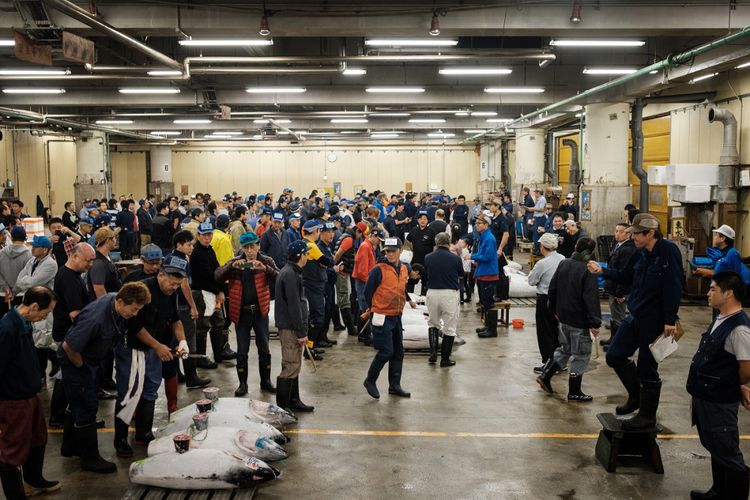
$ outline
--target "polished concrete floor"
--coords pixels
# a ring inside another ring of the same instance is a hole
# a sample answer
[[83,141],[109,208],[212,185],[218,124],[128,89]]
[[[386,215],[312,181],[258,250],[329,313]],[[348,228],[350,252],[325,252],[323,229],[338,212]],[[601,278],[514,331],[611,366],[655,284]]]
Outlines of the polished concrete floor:
[[[361,385],[373,352],[342,333],[338,345],[328,351],[314,374],[306,360],[301,377],[302,400],[317,407],[314,413],[301,415],[298,426],[288,430],[293,441],[287,446],[291,457],[278,465],[283,477],[260,487],[256,499],[314,498],[318,499],[421,498],[566,499],[633,498],[689,498],[689,489],[710,485],[709,461],[690,424],[688,396],[684,387],[690,359],[711,314],[706,307],[683,308],[681,314],[686,333],[677,351],[660,366],[664,384],[658,419],[671,439],[659,440],[666,474],[660,475],[641,468],[620,468],[616,474],[607,473],[594,458],[595,435],[601,429],[595,414],[613,411],[613,405],[623,401],[623,390],[602,356],[593,360],[582,385],[595,398],[591,404],[568,403],[562,399],[567,391],[567,377],[559,374],[552,383],[559,392],[550,396],[538,388],[531,368],[540,362],[535,339],[534,308],[512,308],[510,318],[524,318],[526,327],[521,330],[501,328],[497,339],[478,339],[473,332],[478,323],[477,314],[465,304],[459,330],[467,342],[454,356],[457,365],[447,369],[428,364],[425,354],[407,354],[402,385],[413,393],[411,400],[388,396],[386,373],[380,379],[381,400],[372,400]],[[47,455],[47,476],[64,481],[59,498],[120,498],[129,486],[127,474],[128,461],[116,459],[119,466],[117,474],[103,477],[79,471],[75,460],[59,458],[60,434],[51,434]],[[231,363],[207,373],[226,396],[235,390],[236,379]],[[106,430],[100,433],[102,455],[113,458],[112,434]],[[201,392],[180,387],[180,406],[192,403]],[[112,427],[113,401],[101,402],[100,413]],[[252,372],[250,397],[272,400],[258,390],[257,376]],[[741,408],[740,433],[749,434],[750,414]],[[273,340],[274,373],[278,373],[279,343]],[[164,403],[159,402],[159,421],[165,418]],[[742,441],[743,452],[750,454],[749,440]],[[258,357],[251,347],[251,363]]]

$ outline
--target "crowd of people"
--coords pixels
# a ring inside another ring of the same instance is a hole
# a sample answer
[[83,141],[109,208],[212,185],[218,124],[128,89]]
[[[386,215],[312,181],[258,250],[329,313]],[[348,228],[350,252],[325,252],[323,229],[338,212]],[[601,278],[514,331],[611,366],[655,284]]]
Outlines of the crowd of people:
[[[12,433],[0,433],[0,475],[7,497],[16,499],[33,492],[55,491],[61,485],[42,476],[48,412],[50,427],[63,428],[62,457],[79,457],[82,470],[111,474],[117,467],[98,453],[98,400],[115,399],[114,444],[118,457],[134,456],[127,429],[135,422],[134,444],[151,442],[157,392],[163,383],[169,414],[177,410],[179,382],[190,389],[208,386],[207,372],[236,359],[237,398],[249,394],[251,330],[256,342],[259,391],[275,394],[278,406],[307,413],[315,409],[301,400],[298,380],[303,357],[324,363],[325,350],[337,343],[328,333],[342,331],[377,350],[362,383],[370,397],[380,399],[376,380],[388,364],[388,394],[407,398],[411,395],[401,384],[404,357],[402,311],[424,295],[429,313],[429,363],[445,368],[457,364],[451,357],[462,303],[471,303],[476,288],[483,326],[476,330],[479,338],[497,337],[497,302],[508,298],[510,280],[502,269],[512,260],[517,241],[529,240],[538,259],[528,279],[537,289],[537,335],[542,365],[535,368],[541,388],[552,393],[552,376],[569,371],[568,401],[591,402],[581,385],[602,320],[597,275],[602,274],[612,316],[610,339],[605,341],[607,359],[628,392],[627,402],[615,410],[621,415],[639,412],[622,426],[638,430],[655,426],[661,386],[657,364],[648,347],[659,335],[675,335],[683,278],[682,257],[674,244],[663,238],[657,218],[626,205],[623,219],[614,229],[615,245],[606,268],[597,263],[596,244],[580,227],[574,193],[569,194],[555,210],[542,189],[524,189],[517,204],[508,192],[489,193],[486,199],[435,193],[358,192],[350,199],[313,192],[302,198],[286,187],[280,196],[226,194],[219,200],[201,192],[191,197],[85,200],[79,211],[70,201],[61,217],[49,217],[46,234],[34,236],[28,249],[22,201],[2,205],[0,235],[0,284],[5,314],[0,322],[0,419],[16,424]],[[736,429],[737,404],[750,405],[750,390],[706,390],[705,370],[723,370],[719,384],[750,381],[750,321],[739,308],[745,288],[733,246],[734,230],[723,226],[715,231],[716,258],[710,301],[718,311],[712,332],[719,331],[719,340],[701,344],[699,369],[692,368],[687,390],[700,401],[694,413],[702,437],[718,423],[715,410],[721,406],[721,425]],[[708,436],[701,442],[718,458],[714,489],[727,488],[721,478],[739,479],[741,456],[732,436],[729,443]],[[281,371],[273,383],[268,320],[272,306],[281,345]],[[55,383],[47,413],[38,396],[50,364]],[[140,264],[124,276],[116,264],[117,259]],[[236,338],[236,353],[229,345],[230,325]],[[731,338],[731,346],[722,351],[715,343]]]

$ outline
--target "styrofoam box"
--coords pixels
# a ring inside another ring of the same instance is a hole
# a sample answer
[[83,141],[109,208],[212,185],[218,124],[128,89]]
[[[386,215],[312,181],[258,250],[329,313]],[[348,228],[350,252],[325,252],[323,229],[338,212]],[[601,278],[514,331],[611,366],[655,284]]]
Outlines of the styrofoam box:
[[647,166],[648,177],[648,181],[649,185],[666,185],[666,172],[667,168],[666,164],[661,166]]
[[670,190],[670,198],[674,201],[685,203],[703,203],[711,201],[712,190],[711,186],[701,185],[690,185],[688,186],[672,186]]
[[664,184],[668,185],[689,186],[703,186],[718,185],[720,176],[718,164],[675,164],[666,166],[666,176]]

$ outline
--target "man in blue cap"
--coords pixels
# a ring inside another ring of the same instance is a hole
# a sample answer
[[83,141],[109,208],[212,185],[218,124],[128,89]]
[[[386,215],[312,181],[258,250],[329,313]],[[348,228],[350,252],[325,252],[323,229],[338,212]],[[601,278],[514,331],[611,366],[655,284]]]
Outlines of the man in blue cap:
[[[13,288],[20,273],[28,261],[32,259],[31,253],[25,244],[26,238],[26,232],[24,227],[20,225],[13,228],[10,235],[11,244],[0,250],[0,291],[5,293],[4,299],[0,308],[1,313],[7,312],[14,300],[14,293]],[[54,278],[54,272],[51,277]]]
[[335,332],[345,330],[341,323],[338,310],[336,306],[336,289],[337,273],[339,266],[334,266],[334,261],[333,244],[336,227],[333,222],[325,222],[321,230],[318,246],[322,253],[331,262],[326,268],[327,281],[325,288],[325,312],[321,338],[319,342],[320,347],[329,347],[338,343],[336,340],[329,339],[327,335],[328,328],[333,320]]
[[302,239],[301,232],[302,218],[301,214],[297,213],[292,213],[289,218],[289,226],[286,230],[287,236],[287,242],[290,246],[294,241],[298,241]]
[[[303,238],[308,245],[308,260],[302,271],[304,287],[309,306],[308,337],[313,343],[314,347],[319,347],[323,337],[325,310],[325,299],[326,285],[328,280],[326,268],[332,265],[332,260],[325,256],[317,245],[322,224],[315,220],[308,220],[303,227]],[[318,352],[312,353],[316,359],[322,359]]]
[[272,215],[272,223],[270,229],[264,232],[260,238],[260,250],[265,254],[272,258],[278,269],[281,269],[286,263],[286,257],[289,240],[288,233],[283,229],[284,221],[284,214],[281,212],[274,212]]
[[260,217],[255,228],[255,232],[257,233],[260,238],[263,234],[271,225],[271,218],[273,213],[270,208],[264,207],[260,213]]

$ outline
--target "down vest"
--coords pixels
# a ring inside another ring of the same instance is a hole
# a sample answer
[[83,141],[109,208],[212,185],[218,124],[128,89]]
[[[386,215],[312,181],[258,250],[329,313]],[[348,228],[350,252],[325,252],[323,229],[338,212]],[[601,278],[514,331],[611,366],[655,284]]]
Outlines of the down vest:
[[[236,324],[239,323],[242,308],[243,288],[249,284],[243,281],[243,270],[231,267],[233,263],[241,260],[245,260],[243,256],[232,259],[215,271],[215,279],[221,283],[229,281],[229,319]],[[270,289],[271,283],[278,277],[279,270],[271,258],[263,254],[259,253],[257,259],[266,266],[265,272],[255,271],[253,274],[254,280],[253,285],[255,287],[262,316],[268,316],[270,309]]]

